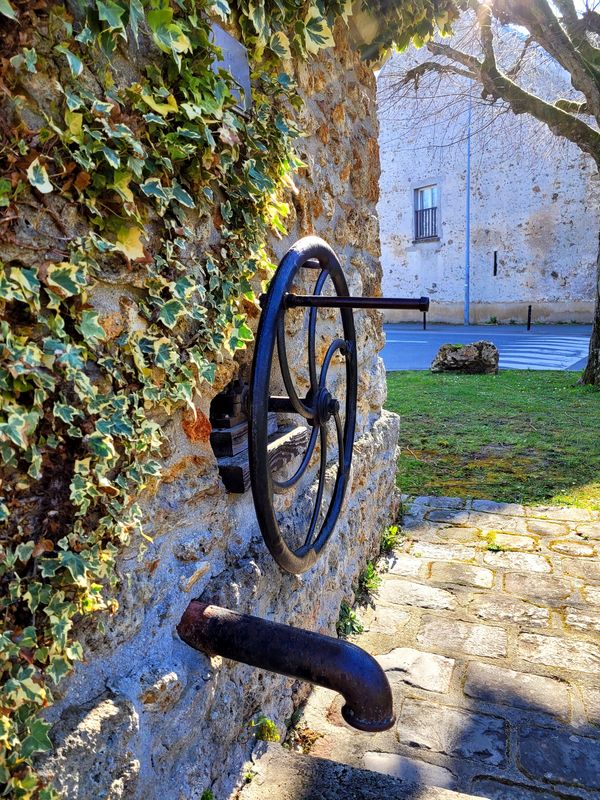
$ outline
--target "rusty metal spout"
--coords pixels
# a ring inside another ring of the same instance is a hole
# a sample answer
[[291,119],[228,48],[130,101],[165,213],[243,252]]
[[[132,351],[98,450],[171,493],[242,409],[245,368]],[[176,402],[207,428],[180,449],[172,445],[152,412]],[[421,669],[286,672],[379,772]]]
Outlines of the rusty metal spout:
[[391,688],[383,670],[373,657],[357,646],[342,640],[252,616],[239,614],[224,608],[192,600],[177,627],[180,638],[193,648],[211,656],[217,655],[253,666],[332,689],[342,694],[346,702],[342,709],[342,715],[348,724],[362,731],[377,732],[391,728],[395,721]]

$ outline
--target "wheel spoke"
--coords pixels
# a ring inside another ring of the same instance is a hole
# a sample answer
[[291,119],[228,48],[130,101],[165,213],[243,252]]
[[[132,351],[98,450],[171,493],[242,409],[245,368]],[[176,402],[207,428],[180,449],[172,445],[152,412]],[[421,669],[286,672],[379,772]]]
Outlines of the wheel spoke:
[[[316,334],[317,308],[311,308],[309,314],[308,341],[308,353],[307,355],[311,389],[315,392],[317,388],[316,361]],[[314,294],[319,295],[328,276],[328,272],[324,269],[319,276],[314,289]]]
[[313,412],[301,401],[296,392],[289,368],[288,363],[285,341],[285,317],[283,311],[279,317],[277,325],[277,347],[278,357],[282,378],[291,403],[295,411],[306,419],[313,419]]
[[312,541],[313,536],[320,514],[321,506],[325,484],[327,460],[327,429],[325,425],[320,426],[320,455],[319,480],[314,508],[304,545],[304,547],[309,547]]
[[328,349],[323,362],[319,378],[319,388],[324,387],[326,382],[327,374],[331,361],[334,355],[338,350],[345,351],[347,346],[346,340],[338,338],[332,341]]
[[318,434],[320,429],[315,425],[312,430],[307,448],[301,463],[293,476],[283,481],[278,481],[272,477],[273,490],[277,493],[283,493],[297,483],[306,470],[312,456],[315,446]]

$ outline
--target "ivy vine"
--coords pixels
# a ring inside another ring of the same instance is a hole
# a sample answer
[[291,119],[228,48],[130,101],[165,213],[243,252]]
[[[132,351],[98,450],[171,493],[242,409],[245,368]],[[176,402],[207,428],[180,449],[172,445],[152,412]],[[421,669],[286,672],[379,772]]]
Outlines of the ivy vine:
[[[84,2],[0,0],[0,87],[10,123],[0,126],[0,241],[19,256],[0,261],[0,460],[0,603],[5,618],[0,640],[0,784],[2,796],[48,800],[59,796],[33,769],[34,756],[51,748],[47,724],[39,715],[52,701],[52,690],[84,654],[72,631],[77,617],[103,610],[115,611],[115,558],[121,546],[142,532],[137,497],[150,482],[160,479],[161,432],[156,415],[186,405],[193,409],[195,395],[213,381],[218,357],[244,347],[252,337],[245,311],[254,304],[253,278],[267,278],[272,269],[267,244],[269,233],[284,233],[288,190],[300,162],[294,153],[294,141],[300,134],[293,117],[300,101],[287,65],[333,45],[332,26],[352,13],[349,3],[338,0],[238,0],[231,7],[226,0],[91,0]],[[235,29],[249,51],[253,90],[252,115],[239,114],[237,85],[225,70],[214,68],[221,55],[211,36],[211,19]],[[453,18],[452,0],[413,0],[412,5],[390,5],[396,32],[424,37]],[[124,275],[135,289],[111,318],[94,306],[97,289]],[[53,81],[54,102],[33,110],[27,87],[36,75]],[[30,209],[49,218],[38,245],[25,244],[20,227]],[[203,222],[217,234],[199,246],[194,238]],[[134,79],[126,81],[118,69],[127,57],[135,67]]]

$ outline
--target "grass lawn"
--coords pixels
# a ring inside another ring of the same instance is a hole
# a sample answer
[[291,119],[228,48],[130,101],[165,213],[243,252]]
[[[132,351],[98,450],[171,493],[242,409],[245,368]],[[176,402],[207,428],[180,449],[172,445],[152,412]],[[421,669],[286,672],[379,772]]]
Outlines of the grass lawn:
[[505,371],[496,376],[436,374],[425,371],[388,373],[388,409],[401,415],[400,448],[397,483],[403,492],[412,495],[437,495],[485,498],[508,502],[568,505],[600,510],[600,391],[577,385],[578,374],[569,372]]

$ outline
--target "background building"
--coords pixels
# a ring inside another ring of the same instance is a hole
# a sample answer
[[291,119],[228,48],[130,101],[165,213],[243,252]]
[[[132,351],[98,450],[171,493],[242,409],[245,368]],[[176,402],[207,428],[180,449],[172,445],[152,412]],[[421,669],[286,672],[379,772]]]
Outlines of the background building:
[[[432,301],[430,319],[459,324],[463,319],[465,276],[467,142],[471,131],[471,158],[470,271],[471,321],[475,323],[525,321],[529,303],[533,306],[533,320],[540,322],[591,322],[593,310],[594,284],[600,222],[598,174],[591,159],[581,153],[575,145],[558,139],[546,127],[525,115],[517,116],[502,106],[491,106],[482,100],[479,87],[460,77],[436,76],[422,78],[416,91],[413,85],[401,85],[406,71],[420,62],[433,58],[425,48],[394,55],[378,74],[381,165],[379,212],[382,251],[383,291],[386,295],[428,294]],[[574,96],[566,72],[537,50],[523,50],[524,40],[519,32],[504,29],[501,38],[505,70],[520,59],[518,68],[538,94],[551,99]],[[393,311],[387,314],[388,322],[414,318],[414,313]],[[455,34],[464,50],[468,26]]]

